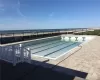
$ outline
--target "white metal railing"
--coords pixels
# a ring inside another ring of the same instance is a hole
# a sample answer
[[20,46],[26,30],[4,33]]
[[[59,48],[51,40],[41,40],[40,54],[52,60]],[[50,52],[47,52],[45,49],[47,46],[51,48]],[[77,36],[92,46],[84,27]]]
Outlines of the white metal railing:
[[28,48],[24,48],[22,44],[15,44],[17,45],[12,45],[0,46],[0,59],[11,63],[15,66],[17,63],[22,62],[26,62],[30,63],[31,61],[31,50]]
[[66,35],[63,36],[62,34],[61,38],[62,42],[63,40],[68,41],[78,41],[78,42],[82,41],[86,41],[88,37],[84,36],[64,36]]

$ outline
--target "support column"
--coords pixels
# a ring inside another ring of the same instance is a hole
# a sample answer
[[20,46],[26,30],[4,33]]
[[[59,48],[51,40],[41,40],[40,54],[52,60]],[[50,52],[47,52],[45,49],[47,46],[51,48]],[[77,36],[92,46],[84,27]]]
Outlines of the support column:
[[71,37],[69,37],[69,41],[71,41]]
[[78,37],[74,37],[77,39],[74,41],[78,41]]
[[62,40],[64,41],[65,39],[64,38],[66,37],[62,36]]
[[85,37],[81,37],[84,39],[81,41],[85,41]]

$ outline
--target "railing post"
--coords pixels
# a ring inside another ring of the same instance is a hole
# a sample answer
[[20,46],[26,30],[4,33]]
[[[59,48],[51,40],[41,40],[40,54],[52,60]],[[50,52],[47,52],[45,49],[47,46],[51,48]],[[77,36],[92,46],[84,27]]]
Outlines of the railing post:
[[83,34],[83,28],[82,30],[82,36]]
[[74,36],[74,29],[72,29],[72,32]]
[[2,59],[2,46],[0,46],[0,59]]
[[27,48],[29,52],[28,55],[28,63],[31,63],[31,52],[30,48]]
[[71,41],[71,37],[69,37],[69,41]]
[[2,32],[1,34],[1,41],[0,39],[2,45]]
[[13,61],[13,66],[16,66],[16,56],[15,49],[15,45],[12,45],[12,61],[13,59],[12,63]]
[[68,36],[68,32],[67,30],[67,34]]
[[38,37],[38,31],[36,31],[36,38],[35,39],[39,38]]
[[21,56],[21,62],[24,62],[24,49],[22,45],[23,44],[19,44],[19,46],[21,51],[20,55],[21,54],[20,58]]
[[23,41],[25,40],[24,37],[24,32],[22,32],[23,37],[22,35]]
[[15,36],[14,33],[12,33],[13,37],[13,42],[17,41],[15,40]]
[[64,41],[65,39],[64,38],[66,37],[62,36],[62,40]]

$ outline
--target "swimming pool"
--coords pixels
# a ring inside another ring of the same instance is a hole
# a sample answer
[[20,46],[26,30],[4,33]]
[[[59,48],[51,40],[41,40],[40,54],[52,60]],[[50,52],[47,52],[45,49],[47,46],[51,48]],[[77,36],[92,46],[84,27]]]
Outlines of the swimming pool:
[[60,35],[59,37],[47,38],[48,39],[38,40],[40,41],[36,40],[38,41],[33,41],[24,45],[26,45],[26,48],[30,48],[31,52],[31,56],[42,57],[52,59],[56,59],[64,55],[65,55],[65,51],[67,55],[68,51],[74,48],[84,42],[73,41],[69,40],[68,41],[64,40],[63,41]]
[[[13,65],[15,65],[20,62],[26,62],[31,63],[31,60],[44,60],[46,58],[55,60],[60,58],[67,57],[74,53],[76,50],[81,48],[84,43],[88,42],[94,38],[95,36],[79,35],[61,35],[57,36],[49,37],[44,38],[36,39],[25,41],[8,44],[5,44],[0,46],[0,59],[8,62],[13,63]],[[41,59],[39,58],[42,57]],[[61,57],[62,56],[64,57]]]

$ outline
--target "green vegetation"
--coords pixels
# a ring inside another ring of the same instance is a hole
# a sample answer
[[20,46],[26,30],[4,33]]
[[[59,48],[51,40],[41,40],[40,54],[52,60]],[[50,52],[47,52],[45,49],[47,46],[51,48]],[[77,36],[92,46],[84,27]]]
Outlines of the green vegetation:
[[100,30],[93,30],[95,31],[90,31],[79,33],[77,34],[80,35],[96,35],[100,36]]

